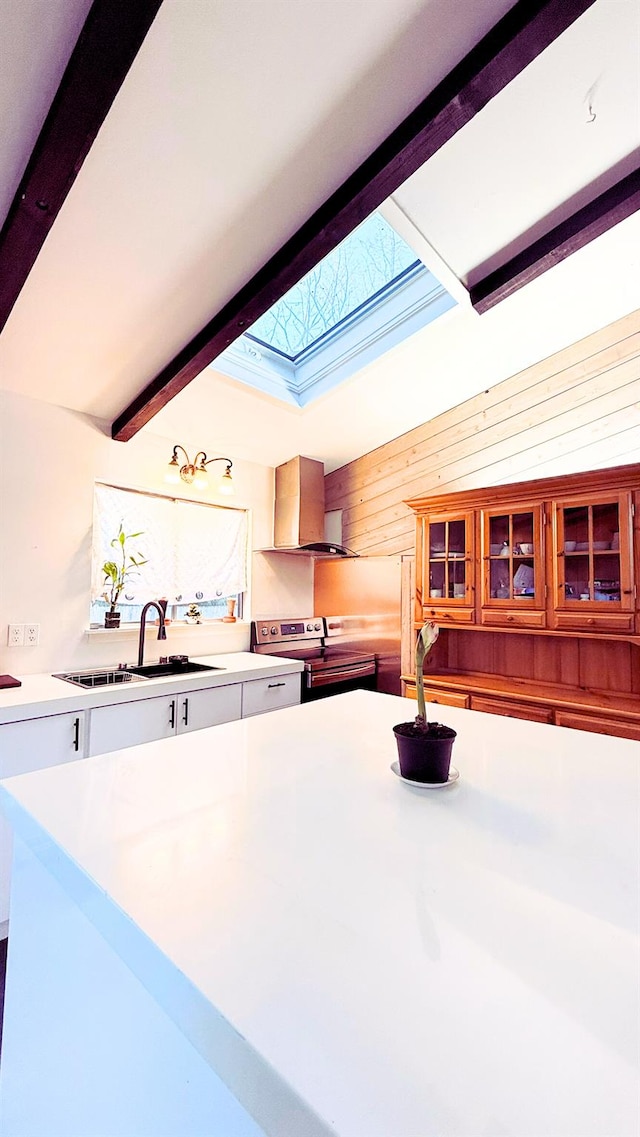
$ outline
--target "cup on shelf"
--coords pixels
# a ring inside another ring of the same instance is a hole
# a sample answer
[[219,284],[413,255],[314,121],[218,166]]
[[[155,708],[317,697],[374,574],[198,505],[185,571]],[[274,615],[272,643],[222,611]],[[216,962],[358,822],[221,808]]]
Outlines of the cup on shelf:
[[453,588],[453,592],[454,598],[459,598],[464,597],[465,593],[465,584],[454,584]]
[[521,542],[520,545],[520,549],[521,553],[528,556],[533,554],[533,543]]
[[500,555],[503,547],[501,543],[496,543],[494,544],[490,544],[490,555],[495,556]]
[[587,600],[587,602],[590,598],[589,593],[581,593],[580,596],[580,600],[582,601]]
[[432,588],[430,591],[430,596],[433,598],[441,598],[443,594],[442,589],[438,589]]

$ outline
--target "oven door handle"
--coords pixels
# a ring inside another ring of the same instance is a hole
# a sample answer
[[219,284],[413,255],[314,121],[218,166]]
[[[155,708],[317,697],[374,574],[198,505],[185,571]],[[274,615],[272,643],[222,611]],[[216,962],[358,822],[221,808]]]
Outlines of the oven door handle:
[[314,671],[310,669],[307,673],[307,687],[311,688],[326,685],[338,681],[348,681],[357,678],[375,674],[376,670],[375,662],[368,662],[358,665],[349,665],[344,667],[328,668]]

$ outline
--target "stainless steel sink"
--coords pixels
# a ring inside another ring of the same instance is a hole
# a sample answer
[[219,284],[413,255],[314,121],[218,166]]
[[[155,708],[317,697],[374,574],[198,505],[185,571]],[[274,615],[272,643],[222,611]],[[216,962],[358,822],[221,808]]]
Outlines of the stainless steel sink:
[[188,661],[171,660],[168,662],[143,665],[139,667],[133,665],[127,669],[134,677],[145,678],[156,678],[176,676],[214,670],[224,670],[224,668]]
[[107,668],[103,669],[88,669],[67,673],[54,674],[53,678],[58,678],[73,684],[87,688],[103,687],[109,685],[117,685],[137,681],[143,678],[127,670],[115,668]]
[[121,668],[88,669],[67,673],[59,673],[52,676],[73,684],[87,688],[103,687],[110,685],[116,685],[148,679],[177,676],[214,670],[224,670],[224,668],[201,664],[185,660],[174,660],[167,662]]

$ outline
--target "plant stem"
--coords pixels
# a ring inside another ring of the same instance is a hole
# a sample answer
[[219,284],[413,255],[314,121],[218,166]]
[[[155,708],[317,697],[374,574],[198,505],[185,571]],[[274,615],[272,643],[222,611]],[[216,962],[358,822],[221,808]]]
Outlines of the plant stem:
[[416,722],[421,722],[426,730],[428,723],[424,690],[424,677],[423,673],[424,661],[439,636],[439,629],[437,625],[431,622],[427,622],[423,626],[417,638],[415,657],[416,673],[416,688],[418,707],[418,714]]

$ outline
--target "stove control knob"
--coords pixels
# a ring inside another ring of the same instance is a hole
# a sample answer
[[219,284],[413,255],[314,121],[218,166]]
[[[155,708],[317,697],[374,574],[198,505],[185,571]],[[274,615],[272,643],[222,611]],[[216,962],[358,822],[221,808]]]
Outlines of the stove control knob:
[[272,635],[276,635],[278,631],[278,629],[276,626],[272,626],[270,630],[270,631]]
[[313,631],[313,626],[311,623],[307,623],[306,628],[307,631]]
[[266,627],[262,627],[261,629],[261,633],[263,636],[267,636],[268,634],[268,630]]
[[315,630],[319,630],[321,629],[321,625],[320,622],[316,622],[314,626]]

